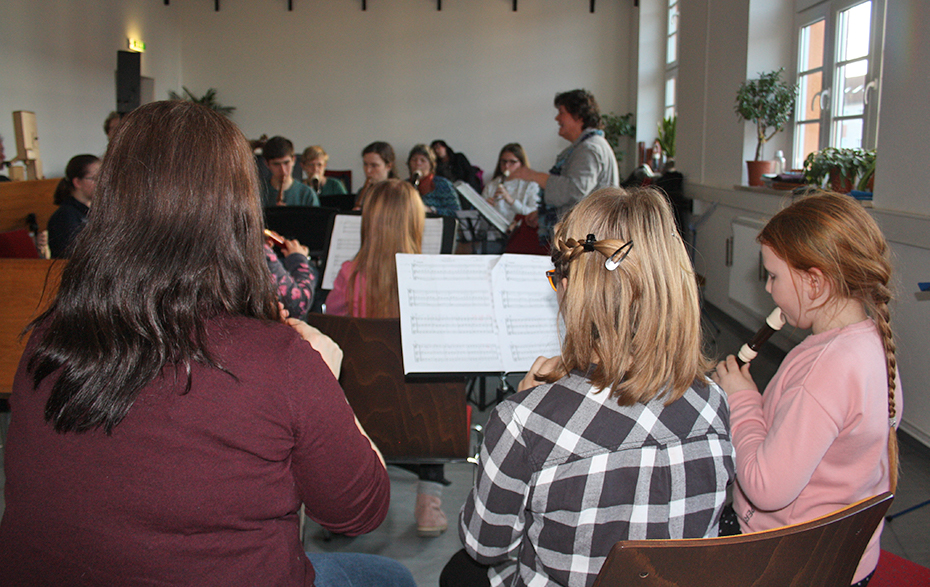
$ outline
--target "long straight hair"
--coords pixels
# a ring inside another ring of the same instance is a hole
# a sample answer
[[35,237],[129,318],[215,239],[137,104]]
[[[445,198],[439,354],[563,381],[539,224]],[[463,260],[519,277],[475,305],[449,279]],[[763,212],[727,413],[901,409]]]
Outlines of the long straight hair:
[[496,167],[492,177],[492,179],[500,177],[503,177],[503,172],[501,162],[505,153],[509,153],[515,156],[520,162],[522,167],[529,167],[527,158],[524,148],[518,143],[508,143],[501,149]]
[[[597,389],[610,388],[610,395],[621,405],[644,404],[661,395],[668,404],[680,398],[693,383],[705,380],[711,362],[703,354],[696,278],[684,245],[677,230],[670,206],[663,195],[651,188],[636,189],[604,188],[593,193],[574,207],[555,228],[552,258],[557,276],[568,280],[560,298],[560,312],[566,325],[560,366],[545,379],[555,381],[574,368],[588,373],[588,378]],[[626,244],[627,255],[613,271],[604,264],[611,256],[617,261],[623,254],[615,255]],[[595,235],[587,247],[588,235]]]
[[259,204],[255,164],[246,139],[231,121],[207,108],[183,101],[155,102],[136,109],[123,120],[103,162],[88,223],[76,239],[70,260],[63,272],[59,291],[50,308],[30,325],[42,336],[28,364],[36,388],[47,377],[56,374],[44,416],[59,432],[79,432],[102,427],[110,434],[130,410],[139,392],[170,363],[186,371],[188,391],[193,361],[225,370],[212,359],[206,340],[206,321],[222,313],[272,320],[277,317],[276,299],[262,249],[262,213]]
[[362,293],[365,303],[366,317],[377,318],[391,318],[400,316],[395,253],[418,254],[422,252],[422,240],[425,221],[425,208],[418,193],[410,183],[396,179],[389,179],[376,184],[366,201],[362,214],[361,245],[348,281],[347,294],[350,315],[361,316],[361,309],[354,306],[356,280],[359,275],[364,276],[366,287]]
[[[897,420],[897,409],[895,403],[896,373],[896,346],[890,324],[889,302],[893,299],[890,284],[892,270],[889,247],[879,227],[861,205],[848,196],[826,192],[813,192],[780,211],[767,223],[757,239],[759,243],[769,246],[775,254],[793,269],[805,272],[817,267],[831,284],[834,297],[848,298],[860,301],[874,321],[882,338],[888,382],[888,416],[891,423]],[[890,424],[888,442],[890,490],[895,491],[898,475],[898,452],[895,426]]]

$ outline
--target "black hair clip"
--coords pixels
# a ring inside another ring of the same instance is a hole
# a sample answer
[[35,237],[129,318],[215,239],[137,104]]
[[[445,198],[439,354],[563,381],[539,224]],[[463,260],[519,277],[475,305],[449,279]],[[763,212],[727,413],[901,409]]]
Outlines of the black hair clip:
[[596,239],[594,234],[588,234],[585,241],[581,243],[585,252],[590,252],[595,250]]

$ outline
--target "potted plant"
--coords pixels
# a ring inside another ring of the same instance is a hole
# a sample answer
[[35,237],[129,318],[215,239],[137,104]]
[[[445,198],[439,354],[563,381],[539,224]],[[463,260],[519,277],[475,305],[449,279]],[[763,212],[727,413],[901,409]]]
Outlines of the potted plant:
[[875,152],[861,149],[828,147],[811,153],[805,159],[804,166],[805,182],[822,188],[825,182],[829,178],[830,189],[839,193],[848,193],[856,186],[857,177],[862,179],[862,187],[867,187],[869,177],[874,174]]
[[797,85],[787,83],[781,79],[783,68],[778,70],[759,74],[759,78],[743,82],[737,92],[735,110],[740,120],[753,123],[756,127],[757,143],[754,161],[747,161],[747,168],[749,172],[749,186],[762,186],[761,175],[773,171],[774,161],[762,161],[763,145],[779,132],[783,130],[792,116],[797,94]]
[[677,121],[677,115],[665,118],[658,123],[658,140],[661,147],[667,158],[665,168],[666,171],[673,171],[675,164],[674,159],[676,151],[675,145]]
[[236,107],[224,106],[217,101],[216,97],[217,91],[213,88],[209,88],[205,94],[199,98],[194,95],[190,90],[182,86],[183,96],[171,90],[168,92],[170,100],[185,100],[200,104],[209,108],[228,117],[235,111]]
[[604,127],[604,137],[611,146],[618,162],[622,161],[624,152],[620,145],[622,137],[636,137],[636,128],[632,121],[634,114],[631,112],[624,115],[617,115],[613,113],[603,114],[601,117]]

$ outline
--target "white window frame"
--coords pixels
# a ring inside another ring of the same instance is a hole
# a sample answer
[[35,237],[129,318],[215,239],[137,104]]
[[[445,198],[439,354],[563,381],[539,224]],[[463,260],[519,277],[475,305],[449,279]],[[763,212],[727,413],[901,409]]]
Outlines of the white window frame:
[[[666,4],[666,32],[665,85],[663,89],[664,102],[662,111],[664,119],[677,115],[677,87],[680,46],[680,8],[681,0],[668,0]],[[669,61],[668,48],[674,35],[675,55],[673,60]],[[675,31],[671,31],[671,22],[675,20]],[[670,84],[674,87],[672,92],[667,91]]]
[[[818,147],[839,146],[839,138],[833,135],[836,121],[851,118],[833,115],[838,111],[840,103],[834,78],[837,70],[837,57],[839,53],[837,29],[841,12],[863,3],[868,0],[825,0],[797,12],[795,31],[795,61],[799,79],[802,72],[800,61],[801,30],[819,20],[825,20],[823,65],[821,69],[822,77],[822,94],[818,94],[814,99],[820,99],[820,107]],[[876,149],[878,140],[878,117],[880,106],[882,53],[885,12],[885,0],[871,0],[870,37],[863,112],[861,117],[863,122],[862,149]],[[800,124],[800,114],[806,110],[806,104],[799,104],[795,110],[793,162],[793,167],[800,168],[805,157],[801,143],[802,135],[798,128]]]

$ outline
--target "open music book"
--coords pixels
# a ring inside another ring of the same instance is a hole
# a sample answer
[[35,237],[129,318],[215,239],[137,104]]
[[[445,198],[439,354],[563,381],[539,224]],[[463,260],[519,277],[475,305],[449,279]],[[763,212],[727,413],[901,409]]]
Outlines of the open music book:
[[402,346],[405,373],[491,373],[527,371],[538,356],[554,356],[560,353],[557,298],[544,275],[553,265],[548,257],[528,255],[413,255],[397,254],[397,264]]
[[[335,216],[321,285],[321,289],[331,290],[343,263],[353,259],[358,252],[361,245],[361,215],[353,214],[339,214]],[[438,254],[442,251],[444,232],[444,218],[427,218],[425,222],[422,245],[423,252],[427,254]]]

